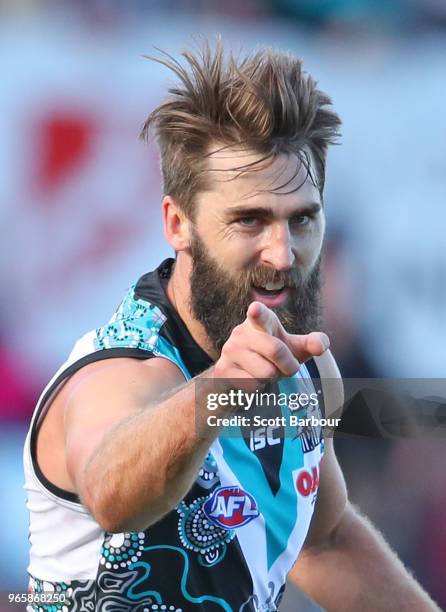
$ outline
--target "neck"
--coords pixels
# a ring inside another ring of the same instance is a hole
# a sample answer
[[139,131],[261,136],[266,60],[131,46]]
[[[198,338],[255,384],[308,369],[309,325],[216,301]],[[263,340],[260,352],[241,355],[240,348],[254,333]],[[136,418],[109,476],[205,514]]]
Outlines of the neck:
[[191,270],[191,264],[190,260],[178,254],[173,270],[167,285],[166,292],[169,300],[176,310],[195,341],[213,360],[216,360],[219,356],[206,333],[204,327],[193,315],[190,308],[191,298],[190,280]]

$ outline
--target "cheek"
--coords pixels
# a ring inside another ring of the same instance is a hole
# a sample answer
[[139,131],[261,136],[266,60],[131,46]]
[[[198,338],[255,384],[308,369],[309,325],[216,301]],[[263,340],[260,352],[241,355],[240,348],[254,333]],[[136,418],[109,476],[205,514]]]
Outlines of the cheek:
[[325,224],[324,224],[320,226],[319,225],[313,239],[314,241],[314,248],[317,252],[318,256],[321,250],[324,238],[325,232]]
[[225,234],[223,240],[218,240],[218,247],[224,257],[225,262],[231,261],[241,269],[256,260],[261,252],[263,243],[265,242],[263,234],[251,234],[247,232],[241,232],[230,227]]
[[231,231],[214,231],[202,234],[202,240],[207,252],[212,258],[225,272],[235,275],[241,274],[256,261],[256,256],[258,249],[258,239],[249,239]]
[[242,272],[256,260],[255,251],[250,249],[247,244],[234,243],[230,244],[228,243],[225,248],[223,254],[223,261],[226,268],[230,268],[235,272]]
[[324,236],[324,224],[318,224],[313,230],[304,236],[296,237],[296,249],[297,259],[301,265],[310,268],[315,264],[320,254]]

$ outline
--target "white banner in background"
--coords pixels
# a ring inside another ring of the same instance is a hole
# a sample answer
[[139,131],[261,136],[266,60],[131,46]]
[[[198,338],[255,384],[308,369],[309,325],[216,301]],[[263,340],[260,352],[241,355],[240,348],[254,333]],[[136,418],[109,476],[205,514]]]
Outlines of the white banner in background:
[[[160,180],[155,149],[138,143],[137,135],[145,117],[165,92],[167,72],[142,61],[140,56],[150,45],[142,46],[133,54],[133,39],[91,44],[85,33],[78,32],[77,47],[60,36],[46,37],[36,32],[1,42],[15,60],[2,69],[0,175],[3,194],[0,217],[5,232],[1,278],[5,297],[2,306],[3,339],[18,348],[39,376],[46,375],[64,360],[76,337],[108,319],[130,282],[170,253],[162,235],[160,213]],[[446,173],[444,149],[446,117],[444,68],[445,42],[423,46],[422,42],[383,46],[380,53],[349,52],[272,27],[263,31],[262,41],[296,51],[332,98],[344,121],[343,146],[334,149],[329,156],[326,199],[329,222],[342,232],[359,293],[357,303],[349,316],[356,318],[366,345],[381,375],[442,376],[445,371],[446,260],[444,253]],[[190,43],[190,33],[172,19],[152,32],[169,32],[169,47]],[[255,40],[257,30],[232,26],[232,40]],[[150,42],[165,47],[154,35]]]

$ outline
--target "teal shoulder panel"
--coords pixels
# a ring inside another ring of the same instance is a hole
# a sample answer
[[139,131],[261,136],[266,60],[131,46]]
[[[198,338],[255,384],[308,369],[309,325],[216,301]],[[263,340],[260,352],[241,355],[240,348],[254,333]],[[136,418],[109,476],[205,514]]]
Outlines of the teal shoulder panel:
[[180,368],[187,379],[191,377],[177,348],[161,335],[161,331],[168,318],[157,305],[140,299],[135,299],[134,295],[135,283],[130,288],[114,315],[107,324],[96,329],[95,350],[115,348],[133,348],[143,350],[160,357],[164,357],[174,362]]

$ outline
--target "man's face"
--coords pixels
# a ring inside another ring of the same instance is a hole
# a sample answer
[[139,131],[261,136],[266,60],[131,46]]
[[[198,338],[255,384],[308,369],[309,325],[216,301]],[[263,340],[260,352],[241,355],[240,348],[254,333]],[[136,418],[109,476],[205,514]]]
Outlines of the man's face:
[[211,155],[209,162],[212,190],[200,193],[197,199],[191,246],[192,267],[191,280],[191,310],[194,317],[202,323],[215,349],[219,352],[234,327],[244,320],[248,306],[254,300],[261,302],[276,312],[285,328],[291,333],[307,333],[318,328],[320,311],[319,302],[320,275],[319,265],[325,222],[319,191],[314,185],[306,169],[295,156],[279,156],[270,166],[263,163],[251,171],[241,173],[230,169],[244,166],[261,158],[258,154],[227,150]]

